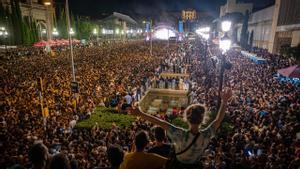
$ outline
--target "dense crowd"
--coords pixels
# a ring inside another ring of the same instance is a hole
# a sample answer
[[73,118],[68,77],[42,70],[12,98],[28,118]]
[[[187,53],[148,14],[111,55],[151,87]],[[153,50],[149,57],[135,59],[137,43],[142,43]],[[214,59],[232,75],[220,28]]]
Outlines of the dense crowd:
[[[228,119],[234,126],[231,132],[218,138],[212,140],[206,151],[206,164],[211,167],[216,166],[219,168],[298,168],[300,163],[299,158],[300,153],[299,150],[300,141],[299,135],[295,135],[299,132],[300,108],[300,97],[299,85],[290,83],[282,83],[273,77],[277,70],[289,66],[289,61],[277,55],[273,55],[264,50],[260,50],[256,49],[254,52],[260,56],[268,60],[268,64],[257,64],[245,57],[238,51],[233,50],[228,52],[226,58],[233,65],[231,69],[225,72],[225,86],[230,87],[235,95],[230,104],[228,110]],[[192,74],[194,80],[196,84],[193,91],[194,98],[194,102],[199,102],[214,107],[213,105],[217,105],[218,80],[219,72],[213,75],[207,73],[199,66]],[[208,78],[213,85],[207,91],[206,83]],[[215,64],[213,60],[209,60],[211,65]],[[199,65],[205,66],[203,63]]]
[[[54,141],[60,141],[61,136],[56,134],[66,134],[71,132],[71,128],[74,127],[73,121],[88,115],[92,112],[96,105],[103,105],[110,102],[112,97],[118,94],[123,96],[134,87],[140,86],[143,78],[151,76],[154,72],[155,67],[160,61],[160,54],[150,57],[147,47],[143,44],[115,44],[99,47],[79,47],[75,51],[74,59],[76,70],[76,80],[80,85],[80,95],[74,96],[70,90],[70,82],[72,77],[71,64],[68,52],[60,50],[60,54],[55,57],[51,57],[45,54],[41,55],[36,53],[41,51],[38,49],[29,49],[28,55],[17,55],[12,49],[7,56],[4,52],[1,59],[1,96],[3,96],[1,102],[1,151],[4,155],[1,159],[1,166],[21,160],[22,163],[27,161],[27,153],[30,145],[36,140],[43,140],[47,146],[52,145]],[[43,121],[40,105],[40,100],[37,81],[40,76],[43,80],[43,90],[42,94],[43,98],[43,105],[48,109],[49,115],[48,119]]]
[[[125,102],[134,103],[129,97],[135,92],[133,99],[139,100],[149,79],[157,78],[157,68],[161,65],[163,70],[170,70],[174,73],[179,72],[185,72],[184,65],[178,65],[169,57],[183,51],[189,58],[192,86],[191,90],[192,102],[206,104],[212,113],[216,111],[218,96],[218,83],[219,75],[218,64],[211,58],[204,58],[204,47],[199,40],[190,44],[186,43],[180,48],[175,44],[171,45],[169,51],[171,55],[166,57],[166,52],[161,43],[154,43],[154,55],[150,56],[147,44],[133,42],[129,44],[110,44],[97,47],[76,47],[75,54],[76,79],[79,83],[80,93],[74,96],[70,90],[70,82],[72,78],[70,58],[67,50],[60,49],[56,56],[51,57],[36,49],[28,49],[26,56],[19,52],[10,52],[8,58],[6,54],[1,56],[1,115],[0,148],[2,155],[0,162],[0,166],[8,167],[17,164],[30,168],[37,161],[47,161],[48,157],[36,157],[36,151],[48,152],[52,154],[60,153],[53,157],[52,161],[60,160],[69,162],[73,168],[118,168],[122,161],[124,152],[128,152],[134,148],[136,133],[142,129],[149,132],[151,140],[146,150],[152,147],[165,146],[164,150],[169,149],[164,142],[168,142],[166,138],[155,139],[155,134],[152,130],[153,124],[138,118],[131,127],[123,128],[113,125],[111,130],[105,130],[95,126],[91,130],[74,128],[76,121],[89,116],[96,106],[108,106],[117,97],[125,98]],[[211,140],[203,155],[202,163],[204,168],[265,168],[269,169],[284,168],[296,168],[300,166],[300,138],[296,135],[299,130],[300,104],[300,94],[298,85],[289,83],[281,83],[273,78],[274,70],[287,66],[289,62],[279,56],[273,56],[265,51],[256,51],[259,55],[269,60],[267,64],[257,65],[241,55],[239,51],[229,51],[226,57],[233,65],[231,69],[225,72],[225,86],[230,87],[234,95],[228,106],[226,121],[233,126],[231,130],[225,134],[220,133],[217,137]],[[43,105],[49,110],[49,118],[43,118],[41,113],[39,92],[36,81],[40,76],[43,80]],[[170,79],[161,88],[176,88],[176,80]],[[216,47],[210,45],[212,53],[218,53]],[[35,147],[31,148],[32,144],[42,142]],[[117,104],[122,104],[122,99],[117,99]],[[50,162],[49,166],[55,166],[55,162]],[[159,154],[166,157],[167,152]],[[172,64],[169,68],[164,63]]]

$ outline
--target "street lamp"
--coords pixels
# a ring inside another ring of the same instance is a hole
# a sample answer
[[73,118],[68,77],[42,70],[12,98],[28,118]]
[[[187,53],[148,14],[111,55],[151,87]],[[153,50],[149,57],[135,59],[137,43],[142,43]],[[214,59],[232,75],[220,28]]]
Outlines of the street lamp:
[[56,28],[53,28],[52,36],[53,35],[54,36],[58,36],[59,34],[59,33]]
[[219,41],[219,46],[222,51],[221,60],[220,78],[219,84],[218,95],[219,95],[218,100],[218,108],[220,107],[221,103],[221,93],[223,86],[224,76],[225,70],[227,70],[231,69],[232,65],[229,61],[226,60],[225,56],[226,52],[230,49],[231,45],[231,40],[228,35],[228,32],[231,28],[231,22],[227,20],[226,20],[221,23],[221,26],[223,33],[224,31],[224,35]]
[[73,30],[73,28],[70,28],[69,34],[72,35],[76,34],[75,33]]
[[116,34],[119,34],[119,30],[118,27],[115,31]]
[[97,28],[94,28],[93,30],[93,34],[96,38],[97,44],[98,42],[98,32]]
[[232,41],[231,43],[231,40],[228,35],[228,32],[231,28],[231,22],[226,20],[227,21],[223,21],[221,24],[222,31],[224,32],[224,36],[220,39],[219,44],[219,46],[223,53],[224,53],[230,49]]
[[47,40],[48,42],[51,38],[51,27],[50,18],[51,14],[50,16],[50,11],[49,9],[52,4],[50,0],[44,0],[43,4],[45,5],[46,11],[46,18],[47,32],[46,30],[47,36]]
[[96,28],[93,29],[93,34],[96,35],[98,34],[98,32]]
[[210,35],[210,27],[206,26],[208,27],[202,27],[197,29],[196,32],[199,36],[200,36],[205,40],[205,44],[204,59],[204,70],[206,77],[207,81],[209,80],[207,79],[211,77],[208,75],[209,69],[208,71],[207,60],[208,46],[208,42]]
[[230,30],[231,26],[231,22],[226,20],[221,23],[221,27],[223,32],[228,32]]
[[5,49],[7,52],[7,45],[5,43],[6,39],[7,41],[8,33],[5,27],[0,27],[0,37],[3,37],[4,41]]

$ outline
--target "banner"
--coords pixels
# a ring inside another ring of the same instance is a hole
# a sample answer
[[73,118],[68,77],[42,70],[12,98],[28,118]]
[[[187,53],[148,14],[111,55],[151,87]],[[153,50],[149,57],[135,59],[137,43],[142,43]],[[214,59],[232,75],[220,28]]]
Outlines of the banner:
[[183,21],[179,21],[178,26],[179,26],[178,31],[179,33],[183,33]]
[[150,28],[151,30],[150,26],[150,22],[146,22],[146,32],[150,32]]

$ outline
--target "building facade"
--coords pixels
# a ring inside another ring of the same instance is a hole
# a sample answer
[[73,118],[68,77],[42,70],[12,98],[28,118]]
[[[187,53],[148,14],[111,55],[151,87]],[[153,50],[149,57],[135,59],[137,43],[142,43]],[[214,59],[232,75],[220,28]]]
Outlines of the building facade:
[[227,0],[227,3],[224,5],[220,7],[220,18],[224,16],[228,13],[236,13],[234,12],[245,14],[246,11],[248,10],[250,13],[253,9],[253,4],[251,3],[238,3],[237,0]]
[[188,9],[190,10],[182,10],[182,12],[181,17],[183,21],[187,21],[196,20],[197,18],[197,14],[196,10],[192,9]]
[[187,32],[193,32],[193,30],[197,22],[197,11],[193,9],[186,9],[181,11],[181,19],[184,23],[184,31]]
[[[249,16],[248,29],[248,30],[250,34],[253,30],[253,46],[254,46],[267,49],[270,44],[271,35],[272,27],[273,16],[275,7],[273,6],[271,6],[269,7],[253,13]],[[241,32],[242,28],[242,24],[240,23],[241,24],[237,24],[237,31],[238,31],[237,35],[238,35],[237,39],[240,40]]]
[[113,13],[100,20],[98,20],[98,24],[99,24],[103,27],[102,31],[102,35],[106,37],[106,38],[121,39],[125,40],[126,38],[130,38],[138,36],[142,32],[138,31],[142,29],[134,19],[127,15],[116,12],[113,12]]
[[[39,35],[42,40],[42,38],[47,39],[51,39],[52,37],[52,33],[54,26],[55,13],[55,9],[52,0],[20,0],[20,5],[21,13],[23,17],[30,17],[36,21],[39,32]],[[4,7],[9,6],[10,8],[11,4],[10,0],[0,0]]]
[[[276,0],[274,5],[264,9],[258,11],[251,14],[249,18],[248,29],[249,33],[254,32],[253,42],[253,46],[268,49],[269,52],[274,53],[279,53],[281,46],[289,45],[293,47],[293,46],[297,46],[300,42],[300,0]],[[238,41],[240,38],[240,33],[242,28],[242,24],[237,24],[238,36]]]
[[286,45],[297,46],[300,42],[300,1],[298,0],[276,0],[274,13],[273,18],[272,30],[269,48],[268,48],[270,52],[277,53],[278,53],[281,47],[281,46]]

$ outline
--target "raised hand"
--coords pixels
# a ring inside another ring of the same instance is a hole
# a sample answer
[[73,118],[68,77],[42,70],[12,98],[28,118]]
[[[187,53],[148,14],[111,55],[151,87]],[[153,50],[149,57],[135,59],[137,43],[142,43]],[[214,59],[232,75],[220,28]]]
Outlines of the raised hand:
[[225,91],[222,91],[221,96],[222,101],[223,101],[227,102],[232,96],[232,90],[230,88],[226,88],[228,89],[225,89]]
[[136,116],[140,116],[142,113],[139,109],[138,107],[128,107],[127,109],[126,107],[126,112],[129,114]]

